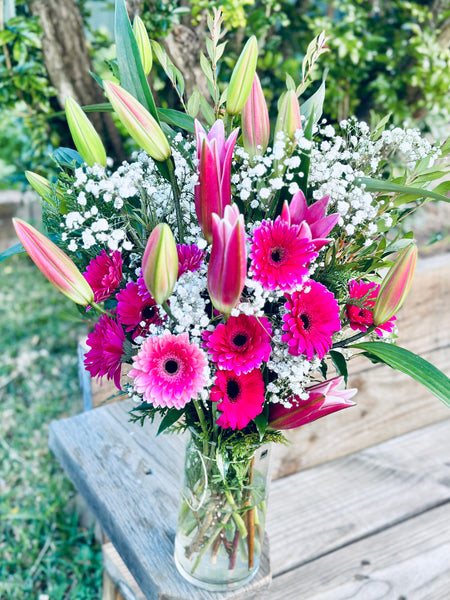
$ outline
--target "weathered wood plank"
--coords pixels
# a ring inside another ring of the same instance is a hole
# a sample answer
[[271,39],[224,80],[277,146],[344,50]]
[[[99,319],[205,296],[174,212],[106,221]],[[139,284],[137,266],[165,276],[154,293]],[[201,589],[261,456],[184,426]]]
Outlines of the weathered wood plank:
[[[111,542],[102,545],[103,565],[107,578],[108,593],[119,595],[120,600],[145,600],[145,597],[134,579]],[[108,596],[105,597],[105,589],[104,587],[102,600],[110,600]],[[119,600],[112,595],[111,600]]]
[[[414,380],[401,373],[380,365],[369,370],[353,375],[349,379],[349,386],[358,388],[358,393],[354,398],[356,406],[334,414],[287,433],[290,445],[277,448],[274,458],[273,473],[276,479],[360,450],[367,447],[450,417],[450,410],[426,389]],[[425,358],[450,375],[450,346],[422,355]]]
[[147,423],[143,428],[127,423],[125,411],[133,405],[129,402],[113,404],[54,423],[50,427],[49,445],[69,476],[86,500],[91,510],[127,565],[146,598],[162,600],[234,600],[243,599],[258,600],[264,597],[270,582],[270,566],[266,547],[261,568],[254,581],[241,589],[224,595],[193,588],[178,575],[173,560],[173,548],[184,452],[184,441],[177,436],[163,436],[155,438],[156,427]]
[[271,539],[272,559],[272,568],[274,575],[287,571],[345,545],[410,518],[450,499],[450,419],[329,463],[296,474],[273,482],[269,504],[267,528]]
[[272,585],[270,600],[400,600],[444,600],[450,596],[450,502],[382,532],[367,538],[275,578]]

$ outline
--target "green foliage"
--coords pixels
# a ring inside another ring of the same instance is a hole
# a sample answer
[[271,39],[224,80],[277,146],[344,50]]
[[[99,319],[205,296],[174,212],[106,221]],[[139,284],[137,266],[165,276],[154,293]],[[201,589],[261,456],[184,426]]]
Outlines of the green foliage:
[[381,342],[364,342],[356,344],[350,347],[362,350],[365,355],[376,362],[381,362],[388,365],[392,368],[403,372],[425,386],[438,398],[450,407],[450,379],[443,373],[433,365],[419,356],[403,348],[394,345]]

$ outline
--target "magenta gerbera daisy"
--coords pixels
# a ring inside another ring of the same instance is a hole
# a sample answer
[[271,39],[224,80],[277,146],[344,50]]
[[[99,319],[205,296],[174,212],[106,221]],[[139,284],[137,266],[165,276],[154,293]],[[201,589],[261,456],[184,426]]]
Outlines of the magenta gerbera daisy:
[[94,302],[98,303],[103,301],[110,297],[114,291],[119,285],[122,279],[122,259],[120,251],[117,250],[110,255],[103,249],[100,254],[89,262],[84,276],[90,285],[94,292]]
[[271,325],[267,318],[250,316],[242,314],[236,317],[230,317],[225,324],[219,324],[213,332],[207,331],[203,332],[204,345],[213,360],[220,369],[231,370],[237,374],[246,373],[260,366],[262,362],[267,362],[271,352],[270,337],[272,333]]
[[[350,299],[360,300],[363,298],[365,299],[357,305],[351,304],[346,304],[346,313],[351,329],[363,332],[367,331],[368,327],[373,326],[373,311],[380,287],[380,285],[373,282],[366,283],[361,281],[351,280],[349,283],[349,293]],[[383,324],[378,326],[375,331],[379,336],[383,336],[383,331],[390,332],[394,329],[396,317],[394,316]]]
[[196,244],[189,245],[181,244],[177,244],[178,264],[178,277],[188,271],[196,271],[202,266],[205,255],[205,251],[200,250]]
[[216,422],[221,428],[242,429],[255,417],[262,412],[264,400],[264,384],[261,371],[257,368],[248,373],[239,375],[233,371],[229,371],[221,370],[217,371],[214,385],[211,389],[210,396],[211,401],[218,403],[217,407],[222,413]]
[[306,354],[308,361],[313,358],[315,352],[321,360],[331,346],[333,334],[341,329],[341,325],[339,317],[339,306],[333,294],[323,285],[314,281],[309,281],[305,289],[286,296],[287,300],[285,307],[288,311],[283,317],[284,324],[282,328],[286,333],[281,336],[282,341],[287,342],[290,354],[295,355]]
[[126,287],[117,294],[117,316],[119,321],[126,327],[126,331],[130,331],[139,328],[139,334],[146,330],[151,323],[162,324],[162,319],[155,301],[150,295],[144,296],[140,295],[138,285],[133,282],[129,282]]
[[255,280],[259,281],[265,289],[275,289],[290,290],[303,281],[304,277],[308,274],[308,265],[318,254],[315,250],[311,238],[311,232],[307,224],[297,225],[290,225],[279,217],[273,222],[265,220],[253,233],[250,256],[251,260],[251,271]]
[[86,344],[92,348],[85,355],[84,364],[89,373],[94,377],[96,376],[101,377],[106,375],[107,379],[113,379],[117,388],[121,389],[120,383],[121,369],[121,360],[123,353],[123,346],[125,339],[125,334],[122,327],[118,324],[116,320],[107,314],[103,314],[96,325],[93,332],[88,335]]
[[144,400],[156,406],[181,409],[201,391],[206,381],[205,369],[208,365],[203,353],[196,344],[189,343],[188,334],[175,335],[167,333],[162,336],[154,336],[145,339],[140,350],[134,359],[133,369],[127,374],[134,379],[134,387],[137,392],[142,394]]

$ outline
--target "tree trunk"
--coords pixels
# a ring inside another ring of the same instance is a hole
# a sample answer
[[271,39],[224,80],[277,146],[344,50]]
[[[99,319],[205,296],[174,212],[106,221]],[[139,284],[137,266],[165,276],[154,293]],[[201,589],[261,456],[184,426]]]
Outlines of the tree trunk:
[[[93,69],[84,34],[82,17],[75,0],[32,0],[30,6],[32,13],[39,17],[43,33],[42,44],[43,57],[50,80],[57,91],[57,96],[60,106],[64,110],[65,98],[70,95],[81,105],[87,105],[105,102],[105,98],[102,90],[89,73]],[[120,136],[109,113],[90,113],[89,117],[102,138],[108,153],[113,155],[117,160],[123,161],[126,157]]]

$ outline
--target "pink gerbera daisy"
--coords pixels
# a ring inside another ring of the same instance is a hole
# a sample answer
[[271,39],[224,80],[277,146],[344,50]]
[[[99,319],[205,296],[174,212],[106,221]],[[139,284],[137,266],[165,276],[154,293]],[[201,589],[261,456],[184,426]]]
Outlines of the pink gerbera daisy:
[[232,370],[237,374],[246,373],[260,366],[262,362],[267,362],[271,352],[270,337],[272,333],[271,325],[267,318],[251,316],[241,314],[236,317],[229,317],[226,323],[218,325],[213,332],[207,331],[203,333],[204,344],[213,360],[218,365],[219,369]]
[[123,353],[123,346],[125,339],[125,334],[122,327],[109,315],[103,314],[95,326],[94,331],[87,336],[87,345],[92,348],[85,354],[84,365],[91,375],[101,377],[106,375],[107,379],[113,379],[117,388],[121,389],[120,383],[121,369],[121,360]]
[[332,293],[328,291],[326,287],[316,281],[309,281],[305,289],[286,296],[287,300],[285,307],[288,311],[283,317],[284,324],[282,328],[286,333],[282,335],[281,340],[288,343],[290,354],[295,355],[306,354],[308,361],[313,358],[315,352],[321,360],[331,346],[333,334],[341,329],[338,304]]
[[[349,320],[351,329],[363,332],[367,331],[368,327],[373,326],[373,311],[380,287],[380,285],[373,282],[366,283],[361,281],[351,280],[349,283],[349,293],[350,299],[354,299],[359,300],[363,298],[365,299],[357,305],[351,304],[346,304],[346,315]],[[394,316],[383,324],[378,326],[375,331],[379,336],[383,336],[383,331],[390,332],[394,329],[396,317]]]
[[137,284],[133,282],[129,282],[126,287],[117,294],[118,305],[117,306],[117,316],[119,321],[126,327],[126,331],[137,329],[136,335],[140,335],[147,330],[149,325],[153,323],[157,324],[161,324],[162,320],[155,301],[150,295],[144,296],[139,294],[139,288]]
[[216,406],[222,413],[217,420],[217,424],[223,428],[242,429],[255,417],[262,412],[264,400],[264,384],[261,371],[257,368],[248,373],[239,375],[233,371],[218,370],[216,374],[215,384],[212,388],[210,394],[211,401],[220,403]]
[[201,268],[205,255],[205,251],[200,250],[196,244],[189,245],[177,244],[178,264],[178,277],[188,271],[195,271]]
[[117,250],[110,255],[103,249],[98,256],[91,260],[84,274],[85,279],[87,280],[94,292],[94,302],[98,303],[103,301],[110,297],[114,291],[119,285],[122,279],[122,259],[120,251]]
[[160,337],[156,336],[145,339],[138,354],[134,358],[133,369],[127,374],[134,379],[134,387],[137,392],[142,394],[144,400],[156,406],[181,409],[201,391],[206,381],[205,370],[207,362],[202,352],[196,344],[190,344],[187,333],[176,335],[167,333]]
[[290,290],[303,281],[304,277],[308,274],[308,265],[318,254],[315,250],[311,238],[311,232],[307,224],[297,225],[290,225],[278,216],[274,223],[270,221],[263,221],[262,225],[254,230],[250,254],[251,262],[251,269],[254,279],[258,281],[267,289],[275,289]]

